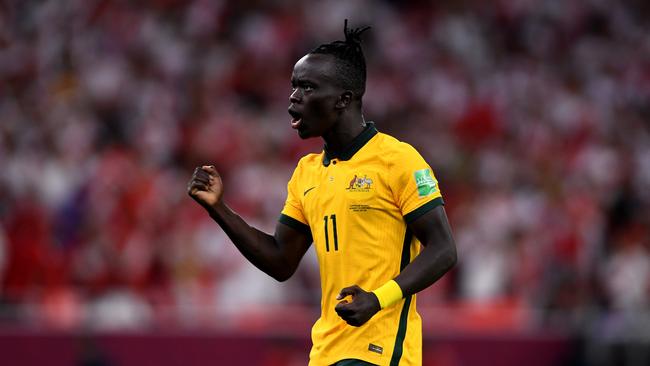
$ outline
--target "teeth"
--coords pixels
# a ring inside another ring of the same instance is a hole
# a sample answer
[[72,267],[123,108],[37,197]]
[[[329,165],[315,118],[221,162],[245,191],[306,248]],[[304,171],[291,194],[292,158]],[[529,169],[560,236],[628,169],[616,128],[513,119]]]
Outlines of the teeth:
[[288,112],[292,118],[291,119],[291,124],[292,128],[297,129],[300,127],[302,120],[302,114],[297,111],[290,109],[289,108]]

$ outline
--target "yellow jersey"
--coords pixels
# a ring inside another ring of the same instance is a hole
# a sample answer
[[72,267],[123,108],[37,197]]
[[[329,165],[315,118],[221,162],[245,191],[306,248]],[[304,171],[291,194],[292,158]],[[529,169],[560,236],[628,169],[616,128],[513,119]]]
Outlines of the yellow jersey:
[[420,317],[416,311],[415,295],[406,297],[396,304],[379,311],[366,323],[360,327],[349,326],[335,313],[336,297],[342,288],[357,284],[366,291],[372,291],[398,275],[419,253],[420,244],[406,225],[428,211],[443,203],[437,181],[431,168],[413,147],[379,131],[369,122],[363,132],[355,138],[347,150],[337,156],[332,155],[326,148],[319,154],[309,154],[300,160],[288,184],[287,199],[280,218],[281,222],[312,236],[319,263],[322,294],[321,303],[321,315],[312,328],[312,347],[309,366],[330,365],[344,359],[358,359],[378,365],[421,365],[422,334]]

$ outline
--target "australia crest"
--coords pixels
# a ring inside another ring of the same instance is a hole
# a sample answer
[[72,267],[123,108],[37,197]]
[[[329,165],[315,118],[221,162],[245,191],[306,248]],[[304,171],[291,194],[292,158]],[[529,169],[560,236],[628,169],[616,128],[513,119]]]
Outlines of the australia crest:
[[350,192],[368,192],[372,189],[373,185],[373,180],[366,175],[361,176],[360,174],[355,174],[353,178],[349,181],[348,186],[346,189]]

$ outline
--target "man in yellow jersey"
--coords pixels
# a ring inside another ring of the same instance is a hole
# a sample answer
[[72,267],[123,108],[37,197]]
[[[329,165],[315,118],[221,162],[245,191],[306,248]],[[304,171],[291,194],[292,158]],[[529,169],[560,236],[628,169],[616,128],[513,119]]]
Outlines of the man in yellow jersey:
[[247,259],[261,270],[282,282],[292,276],[305,252],[313,242],[318,256],[322,289],[321,316],[312,328],[313,345],[309,365],[420,365],[422,344],[421,320],[415,308],[415,294],[431,285],[456,263],[456,251],[437,181],[430,167],[413,147],[377,131],[373,123],[364,121],[362,113],[362,97],[365,91],[366,68],[359,35],[368,28],[349,30],[345,21],[345,40],[321,45],[299,60],[293,69],[289,113],[292,117],[291,125],[301,138],[322,137],[326,144],[320,154],[309,154],[301,159],[289,182],[286,202],[273,237],[249,226],[222,201],[223,188],[221,178],[213,166],[197,167],[188,186],[188,194],[204,207]]

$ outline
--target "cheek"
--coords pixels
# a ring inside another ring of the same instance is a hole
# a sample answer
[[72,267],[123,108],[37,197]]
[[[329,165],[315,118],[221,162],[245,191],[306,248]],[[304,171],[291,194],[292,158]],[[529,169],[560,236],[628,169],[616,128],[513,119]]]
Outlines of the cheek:
[[335,101],[330,97],[313,97],[307,104],[309,110],[314,114],[316,114],[322,117],[326,117],[330,114],[334,112]]

